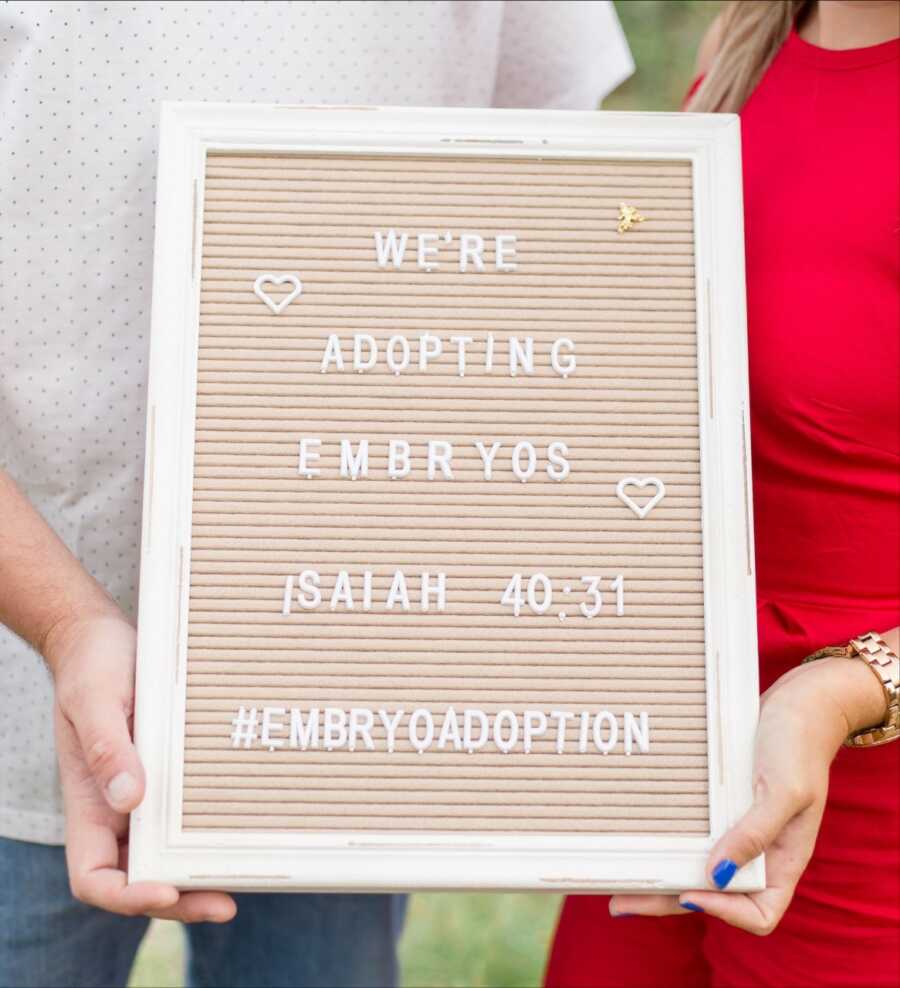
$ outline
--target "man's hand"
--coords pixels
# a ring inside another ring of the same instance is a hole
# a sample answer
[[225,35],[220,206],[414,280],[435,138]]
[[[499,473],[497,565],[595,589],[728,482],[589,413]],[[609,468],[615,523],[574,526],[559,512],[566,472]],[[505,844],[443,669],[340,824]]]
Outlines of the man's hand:
[[132,625],[110,608],[110,612],[54,626],[43,645],[56,681],[55,724],[58,758],[65,806],[67,859],[71,889],[77,899],[100,908],[128,915],[142,914],[187,922],[201,921],[226,922],[235,916],[234,899],[224,893],[203,891],[182,893],[172,886],[153,882],[128,883],[128,813],[141,802],[145,786],[143,770],[131,739],[136,635]]
[[[836,657],[797,667],[780,678],[763,696],[756,739],[754,777],[754,802],[744,816],[716,843],[707,862],[709,888],[675,895],[613,895],[609,907],[612,915],[660,915],[705,912],[745,931],[765,936],[776,928],[792,899],[797,884],[812,855],[825,806],[830,765],[845,738],[854,731],[882,722],[887,706],[882,686],[861,660]],[[726,888],[738,869],[765,851],[767,888],[759,892],[744,894],[713,891]],[[892,647],[896,647],[897,628],[885,635]]]
[[179,893],[173,886],[149,882],[127,884],[128,813],[140,803],[144,793],[144,773],[131,739],[136,633],[103,588],[93,579],[0,468],[0,621],[41,652],[53,674],[56,687],[54,714],[58,756],[65,807],[67,857],[71,889],[78,899],[101,908],[130,915],[144,914],[187,921],[228,921],[236,911],[232,898],[220,892]]

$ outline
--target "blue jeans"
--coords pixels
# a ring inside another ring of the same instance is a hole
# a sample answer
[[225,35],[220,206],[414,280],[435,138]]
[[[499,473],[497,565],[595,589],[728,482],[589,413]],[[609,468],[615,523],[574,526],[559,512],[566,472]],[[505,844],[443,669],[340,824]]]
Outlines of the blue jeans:
[[[249,893],[237,894],[238,916],[226,925],[199,923],[186,927],[188,942],[188,984],[197,988],[227,988],[275,986],[342,988],[346,986],[393,986],[397,980],[396,943],[403,924],[405,897],[392,895]],[[0,985],[18,988],[109,988],[126,984],[134,958],[149,922],[145,917],[123,917],[77,902],[70,893],[63,848],[0,838]]]

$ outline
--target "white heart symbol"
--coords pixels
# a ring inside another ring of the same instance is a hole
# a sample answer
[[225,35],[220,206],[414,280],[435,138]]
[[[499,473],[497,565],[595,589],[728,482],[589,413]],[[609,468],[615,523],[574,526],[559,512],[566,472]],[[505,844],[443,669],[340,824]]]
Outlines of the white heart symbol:
[[[618,482],[616,489],[616,496],[641,519],[645,518],[650,511],[660,502],[665,495],[665,487],[662,481],[654,477],[637,478],[632,476],[624,478]],[[655,488],[655,494],[642,506],[635,502],[625,489],[627,487],[632,487],[642,490],[648,488]]]
[[[293,274],[281,275],[270,273],[263,273],[255,280],[253,288],[254,292],[271,310],[275,315],[279,315],[289,304],[302,293],[302,284],[298,276]],[[276,303],[263,288],[264,283],[276,286],[287,284],[293,285],[293,290]]]

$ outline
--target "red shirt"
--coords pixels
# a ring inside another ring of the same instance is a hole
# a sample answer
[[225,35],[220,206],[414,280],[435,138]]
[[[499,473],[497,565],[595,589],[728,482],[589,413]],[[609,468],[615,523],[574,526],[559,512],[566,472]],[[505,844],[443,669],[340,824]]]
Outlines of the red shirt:
[[[764,689],[809,652],[869,630],[883,631],[900,624],[900,106],[900,41],[845,52],[820,49],[792,34],[742,111],[742,127],[754,498],[761,684]],[[841,750],[832,769],[828,806],[812,860],[785,923],[784,936],[870,938],[877,928],[893,931],[895,951],[900,920],[900,742],[867,751]],[[854,984],[854,954],[846,951],[831,963],[834,983]],[[848,912],[867,916],[864,928],[850,921],[831,931],[835,918]],[[881,985],[885,972],[873,969],[868,983]]]
[[[829,51],[810,45],[792,33],[742,111],[753,470],[761,682],[764,689],[813,650],[869,630],[883,631],[900,624],[900,82],[900,40],[857,50]],[[816,848],[791,906],[775,933],[763,940],[708,919],[608,920],[605,897],[570,897],[563,913],[548,973],[550,985],[655,985],[877,986],[900,984],[900,741],[867,751],[842,749],[833,765],[829,798]]]
[[754,496],[763,689],[806,652],[872,628],[883,631],[900,623],[900,235],[899,41],[845,52],[812,47],[793,33],[742,111],[742,121]]

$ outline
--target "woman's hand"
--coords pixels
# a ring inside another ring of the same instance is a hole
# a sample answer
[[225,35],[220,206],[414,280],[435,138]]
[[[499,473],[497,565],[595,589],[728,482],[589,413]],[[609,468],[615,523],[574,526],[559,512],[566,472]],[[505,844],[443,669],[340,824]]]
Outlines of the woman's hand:
[[[845,738],[852,732],[882,722],[886,712],[885,693],[873,672],[861,660],[835,657],[800,666],[786,673],[763,695],[755,747],[753,788],[754,802],[743,818],[716,843],[706,865],[711,889],[686,892],[679,895],[616,895],[609,901],[611,915],[660,915],[705,912],[749,932],[765,935],[775,929],[790,904],[796,886],[812,854],[826,802],[830,764]],[[709,890],[726,888],[736,871],[765,851],[767,886],[763,891],[745,894]],[[884,636],[896,650],[896,629]]]
[[235,915],[235,902],[222,892],[180,892],[170,885],[153,882],[128,883],[128,813],[140,803],[144,793],[144,773],[131,739],[135,649],[135,629],[111,607],[107,613],[84,617],[54,629],[45,646],[56,684],[55,721],[57,750],[66,816],[66,853],[72,894],[81,901],[112,912],[191,921],[225,922]]

